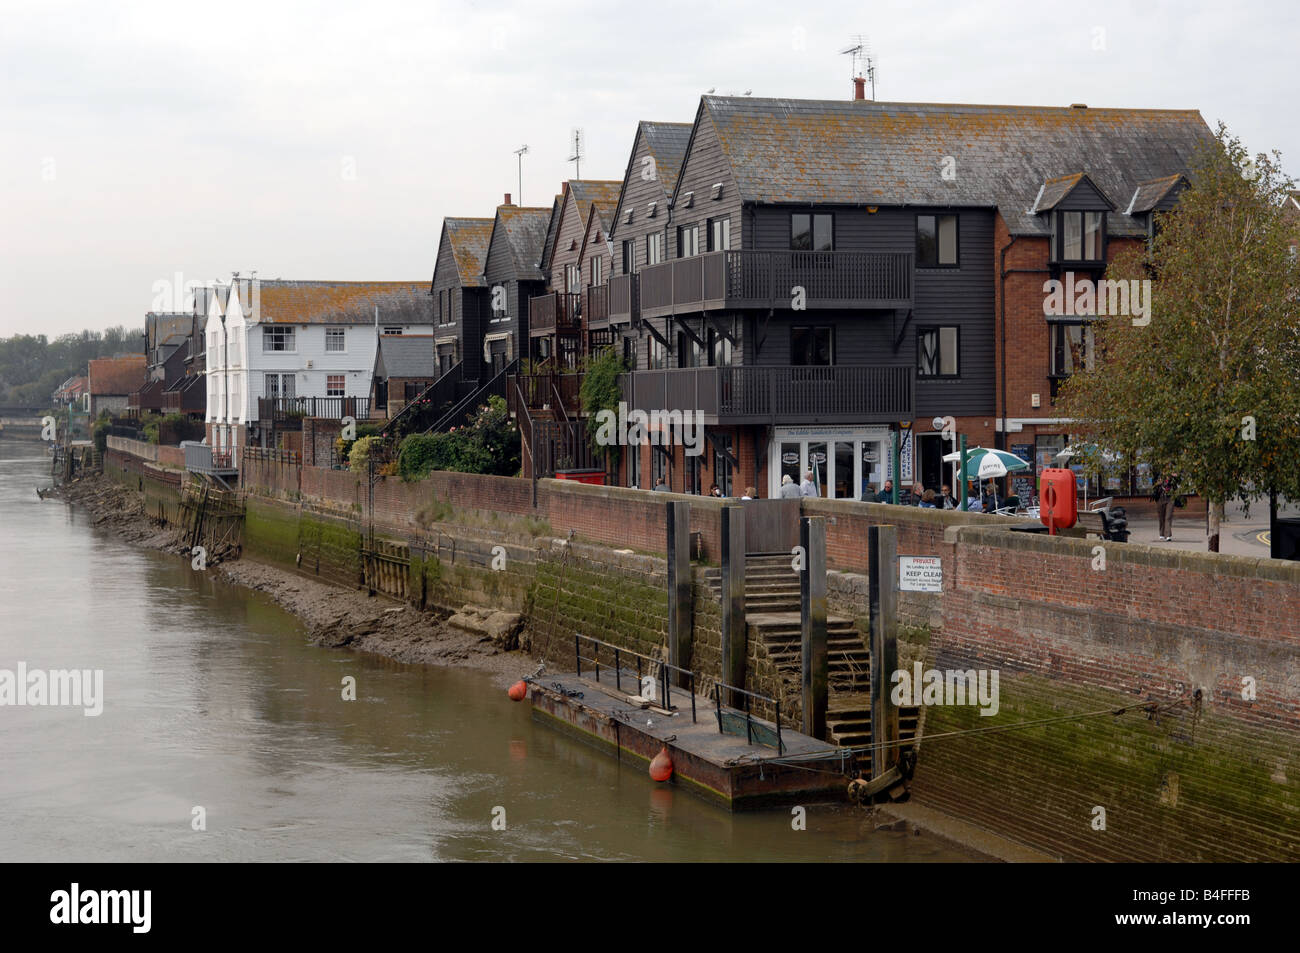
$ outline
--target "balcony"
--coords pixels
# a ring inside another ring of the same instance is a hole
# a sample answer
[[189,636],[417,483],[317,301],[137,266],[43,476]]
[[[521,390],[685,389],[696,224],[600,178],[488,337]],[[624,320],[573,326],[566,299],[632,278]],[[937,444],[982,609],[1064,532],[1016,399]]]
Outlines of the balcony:
[[609,292],[609,284],[586,287],[583,295],[586,300],[583,307],[588,329],[594,330],[606,328],[610,325]]
[[279,430],[300,430],[305,417],[339,420],[348,415],[359,422],[369,417],[370,398],[354,397],[294,397],[290,398],[258,398],[259,422],[269,424]]
[[553,293],[532,297],[529,302],[529,323],[530,337],[546,336],[558,333],[578,333],[581,329],[581,294]]
[[628,323],[639,314],[639,276],[635,273],[610,277],[608,285],[608,315],[610,323]]
[[580,388],[583,374],[561,372],[526,375],[522,374],[513,377],[507,390],[508,402],[511,412],[517,414],[521,408],[526,408],[533,417],[539,411],[552,413],[556,417],[575,416],[581,413]]
[[693,410],[703,414],[705,425],[733,424],[868,423],[902,420],[914,417],[915,393],[914,369],[909,365],[755,366],[750,365],[637,371],[622,377],[623,396],[630,410]]
[[647,266],[639,275],[641,317],[652,318],[672,314],[751,308],[790,308],[802,289],[803,306],[809,310],[830,308],[891,309],[908,308],[912,302],[913,257],[912,253],[826,252],[742,250],[716,252]]

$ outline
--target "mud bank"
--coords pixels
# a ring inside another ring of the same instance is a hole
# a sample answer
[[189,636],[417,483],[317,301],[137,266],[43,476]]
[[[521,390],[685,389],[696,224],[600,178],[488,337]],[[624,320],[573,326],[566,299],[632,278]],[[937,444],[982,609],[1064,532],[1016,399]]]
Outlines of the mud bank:
[[[465,632],[447,625],[448,611],[423,611],[381,595],[370,597],[365,592],[332,586],[270,565],[236,557],[229,551],[209,555],[209,568],[228,582],[262,592],[302,621],[313,644],[371,653],[401,662],[468,667],[492,673],[503,686],[536,670],[537,665],[525,651],[505,651],[489,637]],[[51,490],[46,496],[80,506],[89,513],[92,525],[109,530],[128,542],[188,558],[190,550],[175,529],[164,526],[148,515],[138,493],[97,474]]]

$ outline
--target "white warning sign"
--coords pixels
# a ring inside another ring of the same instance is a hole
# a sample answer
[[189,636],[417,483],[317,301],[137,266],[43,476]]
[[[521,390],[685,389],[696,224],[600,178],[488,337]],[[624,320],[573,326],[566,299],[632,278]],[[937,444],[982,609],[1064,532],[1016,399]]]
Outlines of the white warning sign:
[[899,556],[899,589],[905,591],[942,593],[942,566],[940,557]]

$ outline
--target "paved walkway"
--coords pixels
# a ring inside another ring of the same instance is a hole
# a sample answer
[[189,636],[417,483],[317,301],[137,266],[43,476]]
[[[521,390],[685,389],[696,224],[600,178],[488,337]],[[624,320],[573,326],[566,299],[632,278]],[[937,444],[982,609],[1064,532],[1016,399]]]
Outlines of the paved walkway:
[[[1220,533],[1220,553],[1256,557],[1269,557],[1269,525],[1268,500],[1257,501],[1251,506],[1249,518],[1243,515],[1241,504],[1228,504]],[[1206,524],[1204,517],[1189,518],[1182,515],[1183,511],[1176,509],[1173,526],[1173,541],[1158,541],[1158,520],[1154,518],[1133,518],[1129,520],[1130,542],[1153,546],[1203,552],[1207,551]],[[1300,505],[1279,508],[1279,517],[1300,517]]]

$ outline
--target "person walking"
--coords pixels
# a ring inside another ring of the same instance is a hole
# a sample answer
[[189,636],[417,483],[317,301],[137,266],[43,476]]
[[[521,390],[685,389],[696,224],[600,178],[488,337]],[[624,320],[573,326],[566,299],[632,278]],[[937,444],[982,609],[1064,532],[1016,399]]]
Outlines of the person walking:
[[779,498],[786,499],[798,499],[801,495],[799,485],[795,484],[791,476],[787,474],[782,477],[782,484],[779,491]]
[[1179,476],[1174,470],[1163,476],[1156,482],[1153,496],[1156,501],[1159,520],[1159,531],[1158,540],[1163,541],[1172,541],[1172,527],[1179,483]]
[[804,473],[804,478],[800,486],[800,496],[805,497],[815,497],[819,496],[817,485],[813,481],[813,474],[810,470]]

